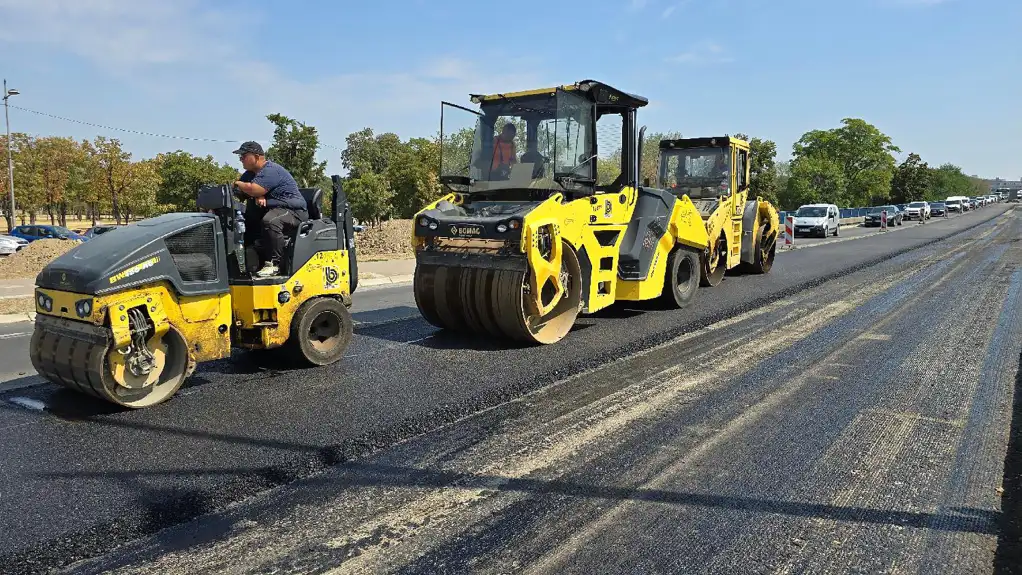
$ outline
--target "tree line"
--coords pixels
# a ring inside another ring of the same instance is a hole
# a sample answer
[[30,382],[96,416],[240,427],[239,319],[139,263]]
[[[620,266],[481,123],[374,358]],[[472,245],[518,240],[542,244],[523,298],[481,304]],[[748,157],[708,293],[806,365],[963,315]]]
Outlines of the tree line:
[[[195,192],[200,185],[230,183],[240,175],[238,167],[179,150],[137,160],[116,140],[100,136],[91,141],[60,137],[36,137],[17,132],[10,138],[15,167],[17,222],[10,211],[6,177],[0,179],[0,211],[10,227],[17,224],[44,222],[66,226],[69,219],[94,222],[107,215],[119,223],[169,212],[195,210]],[[778,163],[776,142],[736,133],[751,144],[751,193],[766,198],[781,209],[793,209],[805,203],[833,203],[843,207],[858,207],[988,193],[986,181],[965,174],[960,167],[947,163],[933,168],[912,152],[898,165],[894,153],[902,152],[885,133],[863,119],[847,118],[837,128],[809,131],[793,144],[791,161]],[[344,187],[356,218],[371,225],[392,218],[409,218],[424,205],[443,194],[439,181],[442,147],[445,164],[467,162],[473,145],[472,127],[444,135],[442,146],[439,136],[402,139],[394,133],[376,133],[368,127],[348,135],[340,159],[345,170]],[[324,210],[329,213],[331,186],[325,163],[315,161],[320,144],[317,129],[278,113],[266,117],[274,126],[273,140],[266,156],[287,168],[302,187],[321,187],[325,193]],[[680,131],[645,134],[640,177],[656,182],[658,142],[682,137]],[[620,149],[597,159],[597,173],[601,181],[619,173]],[[0,135],[0,166],[6,166],[7,142]],[[525,135],[524,125],[517,134],[520,139]]]

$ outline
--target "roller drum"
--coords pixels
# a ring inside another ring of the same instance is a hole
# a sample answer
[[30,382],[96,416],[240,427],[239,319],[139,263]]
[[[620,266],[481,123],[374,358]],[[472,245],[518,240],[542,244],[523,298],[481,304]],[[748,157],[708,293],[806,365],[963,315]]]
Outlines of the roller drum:
[[117,383],[111,371],[111,363],[108,357],[112,350],[112,339],[106,329],[81,323],[38,317],[30,345],[30,357],[35,370],[49,381],[75,391],[125,407],[138,408],[151,406],[169,399],[181,386],[191,367],[183,337],[172,328],[158,345],[165,358],[157,383],[138,389],[130,389]]
[[433,325],[454,331],[542,344],[556,343],[569,332],[580,310],[581,294],[580,270],[574,251],[564,250],[562,278],[566,280],[566,291],[559,304],[545,317],[534,317],[527,310],[527,272],[476,267],[421,264],[416,267],[413,290],[417,307],[424,318]]

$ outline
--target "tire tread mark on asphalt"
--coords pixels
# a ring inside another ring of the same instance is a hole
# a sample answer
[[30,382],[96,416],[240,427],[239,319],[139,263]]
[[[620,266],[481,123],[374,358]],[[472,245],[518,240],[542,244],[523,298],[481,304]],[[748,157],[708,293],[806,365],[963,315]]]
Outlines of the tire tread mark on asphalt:
[[[408,569],[409,572],[414,572],[429,571],[428,565],[450,565],[450,557],[442,556],[439,558],[425,559],[416,566]],[[473,534],[476,536],[471,541],[461,540],[451,543],[449,548],[465,548],[470,546],[477,550],[479,546],[476,542],[477,535]],[[491,538],[496,541],[505,541],[513,535],[505,530]],[[536,530],[521,524],[521,520],[517,520],[516,525],[518,531],[525,533],[534,533]],[[500,565],[502,559],[505,563],[512,560],[512,557],[506,556],[486,562],[490,565]],[[553,523],[558,525],[561,530],[565,530],[569,529],[570,521],[560,521],[554,520]],[[654,437],[663,437],[658,434],[649,434]],[[543,545],[537,545],[538,548],[543,548]]]
[[[688,468],[717,454],[737,434],[746,429],[759,417],[776,417],[778,406],[788,401],[817,375],[815,365],[827,367],[838,357],[855,355],[850,349],[861,349],[884,344],[880,342],[860,339],[859,335],[868,331],[880,331],[898,316],[887,314],[901,303],[925,290],[924,286],[954,264],[959,267],[967,265],[960,254],[955,258],[938,262],[885,290],[858,307],[866,313],[847,315],[817,331],[812,339],[782,354],[791,356],[772,358],[758,371],[782,382],[790,373],[782,367],[790,362],[797,362],[798,357],[809,358],[809,365],[802,366],[793,379],[781,384],[777,390],[765,396],[737,419],[726,423],[727,434],[715,434],[714,440],[700,444],[697,456],[689,451],[681,461],[675,462],[640,488],[661,490]],[[706,568],[720,552],[728,539],[735,536],[732,522],[748,526],[749,520],[740,513],[723,518],[694,518],[695,524],[682,517],[677,522],[687,524],[687,530],[695,530],[704,545],[686,549],[682,563],[671,565],[676,572],[689,572]],[[616,525],[623,514],[627,514],[637,503],[626,501],[612,508],[601,517],[570,537],[531,569],[531,573],[556,572],[567,567],[575,552],[603,541],[605,533]],[[755,484],[755,492],[770,491],[772,495],[794,485],[796,477],[806,476],[809,457],[807,452],[801,465],[794,459],[785,468],[785,474],[771,477],[761,476]],[[719,462],[713,464],[716,474],[733,478],[735,469],[719,469]],[[622,570],[637,569],[642,571],[642,566],[622,565]],[[815,446],[801,445],[802,451],[815,450]],[[748,463],[739,459],[734,462],[739,467]],[[709,487],[700,485],[695,491],[700,492]],[[877,366],[867,364],[867,369],[878,370]],[[772,389],[764,382],[760,382],[766,389]],[[601,560],[610,560],[601,555]]]
[[[895,257],[900,254],[953,237],[984,225],[998,216],[994,216],[986,221],[974,223],[970,222],[970,227],[899,250],[895,250],[882,256],[835,274],[805,282],[794,288],[773,294],[730,310],[725,310],[723,314],[733,313],[742,306],[752,309],[769,301],[774,301],[815,285],[850,274],[875,264]],[[432,411],[408,419],[393,427],[399,430],[422,429],[418,422],[450,421],[454,418],[468,414],[482,407],[497,404],[509,398],[505,395],[498,391],[486,395],[467,405],[464,413],[444,407],[439,417]],[[594,357],[589,361],[549,374],[537,376],[533,386],[516,385],[510,398],[521,394],[522,390],[528,390],[546,384],[551,376],[558,378],[578,372],[579,365],[590,366],[601,363],[600,357]],[[664,333],[657,336],[640,340],[615,352],[606,352],[612,355],[617,355],[646,346],[651,342],[666,341],[674,333],[680,333],[700,326],[700,322],[692,322],[687,325],[681,326],[670,334]],[[350,448],[342,446],[338,448],[345,453],[370,453],[379,448],[380,442],[390,437],[391,428],[381,430],[375,435],[376,439],[367,445],[358,444],[353,447],[357,452],[352,452]],[[345,460],[347,456],[339,458],[334,455],[324,459],[326,466]],[[407,431],[400,431],[398,439],[408,439]],[[52,557],[52,553],[44,553],[39,549],[38,554]],[[336,452],[337,448],[327,451]]]
[[[866,286],[866,290],[871,290],[880,291],[886,287],[890,287],[894,285],[900,280],[902,275],[908,276],[915,272],[913,270],[899,270],[892,276],[870,286]],[[770,346],[771,349],[782,349],[786,342],[777,338],[764,338],[763,345]],[[769,322],[764,325],[771,330],[776,330],[787,331],[789,338],[795,336],[795,331],[778,326],[776,322]],[[507,431],[514,433],[518,433],[519,437],[523,434],[530,434],[536,426],[525,425],[520,429]],[[597,416],[595,420],[591,417],[582,419],[590,423],[594,421],[606,421],[607,412],[597,411]],[[391,528],[385,529],[378,526],[364,529],[363,532],[367,531],[370,533],[391,533]],[[623,401],[619,402],[617,397],[614,397],[604,403],[610,403],[612,409],[621,409]],[[505,446],[517,444],[519,445],[529,443],[526,441],[507,441],[506,438],[499,438],[499,442]],[[622,370],[627,371],[626,367],[629,361],[635,361],[635,357],[628,360],[623,360],[616,366]],[[673,363],[671,359],[674,355],[668,355],[665,359],[668,371],[674,369]],[[635,396],[632,402],[633,406],[637,400],[640,403],[645,403],[642,396]],[[740,330],[736,337],[742,338],[747,335],[745,330]],[[666,354],[671,350],[663,346],[659,352]],[[836,311],[843,313],[848,311],[848,307],[844,307]],[[303,557],[313,556],[316,554],[307,552],[302,554]],[[400,520],[393,522],[397,524],[396,530],[401,528]],[[548,409],[549,402],[544,401],[543,404],[544,409]],[[585,381],[581,377],[576,377],[572,379],[581,382]],[[725,348],[731,349],[733,347],[722,342]],[[684,340],[691,335],[682,338],[680,344],[685,344]],[[784,306],[776,306],[783,311]],[[735,337],[735,335],[723,336],[720,337]],[[376,521],[375,524],[380,525],[381,522]],[[617,379],[616,375],[610,379]],[[849,290],[854,289],[850,285]],[[649,409],[644,407],[643,411]],[[628,395],[627,392],[621,395]],[[208,565],[205,567],[214,568]],[[649,355],[650,351],[644,355]],[[501,453],[507,454],[507,451]],[[505,460],[502,457],[500,461]]]

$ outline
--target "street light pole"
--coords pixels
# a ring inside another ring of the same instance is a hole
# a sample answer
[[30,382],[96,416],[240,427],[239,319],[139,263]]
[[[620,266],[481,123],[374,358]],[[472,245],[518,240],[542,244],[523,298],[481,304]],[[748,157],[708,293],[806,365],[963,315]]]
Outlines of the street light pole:
[[9,120],[8,101],[11,96],[20,94],[18,90],[12,89],[8,90],[6,79],[3,79],[3,97],[5,112],[5,119],[7,138],[8,171],[9,185],[10,220],[8,221],[9,231],[13,231],[15,215],[15,199],[13,169],[13,161],[11,141]]

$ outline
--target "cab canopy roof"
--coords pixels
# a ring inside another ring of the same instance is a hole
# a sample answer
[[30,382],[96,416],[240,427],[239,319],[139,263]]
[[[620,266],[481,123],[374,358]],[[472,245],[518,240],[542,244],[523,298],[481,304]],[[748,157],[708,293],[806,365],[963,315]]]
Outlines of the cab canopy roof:
[[693,138],[686,138],[661,140],[659,144],[660,149],[682,149],[706,147],[727,147],[732,143],[744,146],[748,145],[746,141],[727,135],[716,136]]
[[611,107],[629,109],[644,107],[648,104],[648,99],[644,97],[622,91],[607,84],[594,80],[587,79],[572,84],[554,87],[514,92],[490,94],[471,94],[471,102],[478,104],[496,100],[542,98],[555,95],[558,89],[576,93],[590,101],[604,107]]

